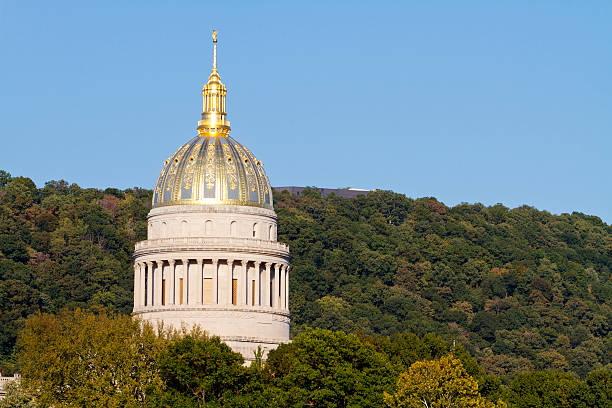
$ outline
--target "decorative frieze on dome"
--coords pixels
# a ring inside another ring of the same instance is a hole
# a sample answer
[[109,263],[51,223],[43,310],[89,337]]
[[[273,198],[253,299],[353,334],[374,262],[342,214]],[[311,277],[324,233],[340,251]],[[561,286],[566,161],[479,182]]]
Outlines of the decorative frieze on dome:
[[219,204],[255,206],[272,209],[273,205],[271,188],[260,161],[232,137],[202,137],[198,136],[183,145],[175,154],[165,161],[154,191],[153,207],[169,205],[200,204]]

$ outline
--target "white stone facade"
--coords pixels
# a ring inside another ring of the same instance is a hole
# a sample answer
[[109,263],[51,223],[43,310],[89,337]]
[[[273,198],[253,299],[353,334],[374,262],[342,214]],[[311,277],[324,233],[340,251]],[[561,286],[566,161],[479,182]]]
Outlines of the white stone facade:
[[289,250],[286,244],[276,242],[277,220],[274,210],[252,206],[230,205],[169,205],[152,209],[148,217],[148,240],[136,244],[134,274],[134,314],[156,325],[160,323],[177,328],[198,325],[210,334],[218,336],[248,361],[252,361],[259,345],[266,355],[269,350],[289,341]]
[[19,374],[15,374],[11,377],[7,377],[3,376],[0,372],[0,399],[4,398],[6,394],[5,386],[10,382],[15,382],[19,381],[20,377],[20,375]]

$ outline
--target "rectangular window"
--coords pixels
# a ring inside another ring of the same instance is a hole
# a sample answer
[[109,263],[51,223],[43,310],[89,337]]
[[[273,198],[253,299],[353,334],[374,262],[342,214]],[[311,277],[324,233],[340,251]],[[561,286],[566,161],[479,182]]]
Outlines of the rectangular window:
[[252,280],[252,306],[256,305],[255,304],[255,290],[256,292],[255,284],[255,280]]
[[183,303],[183,293],[184,291],[183,278],[179,278],[179,304],[182,305]]
[[161,304],[163,307],[166,303],[165,298],[166,300],[166,280],[164,279],[162,280],[161,293]]
[[203,300],[203,304],[212,304],[213,302],[213,287],[212,278],[204,278],[203,281],[203,293],[204,297]]
[[238,283],[238,279],[232,279],[232,303],[233,305],[237,305],[237,301]]

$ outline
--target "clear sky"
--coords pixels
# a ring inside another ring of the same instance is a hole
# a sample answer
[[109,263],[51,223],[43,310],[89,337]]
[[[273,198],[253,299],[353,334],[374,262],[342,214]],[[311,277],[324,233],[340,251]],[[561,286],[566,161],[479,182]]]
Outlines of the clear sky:
[[211,29],[219,31],[219,72],[228,89],[228,116],[232,123],[232,136],[247,146],[263,162],[273,185],[288,185],[390,189],[413,197],[434,196],[450,206],[462,202],[502,203],[510,207],[526,204],[555,213],[578,211],[598,216],[612,224],[612,1],[395,1],[348,2],[50,1],[0,0],[0,169],[32,178],[39,186],[52,179],[63,179],[87,187],[153,187],[164,160],[194,135],[201,108],[201,88],[209,76],[212,58]]

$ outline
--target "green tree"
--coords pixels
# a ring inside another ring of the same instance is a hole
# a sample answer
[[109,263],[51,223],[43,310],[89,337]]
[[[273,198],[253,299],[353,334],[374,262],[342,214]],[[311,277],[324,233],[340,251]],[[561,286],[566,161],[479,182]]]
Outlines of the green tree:
[[436,360],[422,361],[413,363],[407,372],[401,373],[397,385],[397,390],[393,395],[386,393],[384,397],[386,404],[391,407],[422,408],[486,408],[505,407],[504,403],[500,401],[496,404],[486,401],[480,394],[478,390],[478,383],[465,370],[460,361],[452,356],[446,356]]
[[306,331],[295,338],[291,344],[286,344],[269,353],[266,368],[273,379],[273,384],[279,388],[282,394],[283,406],[296,407],[310,406],[325,407],[366,407],[381,406],[383,391],[392,389],[396,373],[392,365],[384,354],[376,351],[372,345],[361,342],[355,335],[319,329]]
[[159,355],[159,368],[168,390],[160,398],[160,405],[170,407],[185,404],[189,406],[203,406],[207,403],[221,401],[226,393],[232,393],[240,390],[246,380],[243,366],[244,360],[242,356],[234,351],[217,337],[209,337],[197,328],[189,332],[175,332],[169,335],[164,346]]
[[534,371],[527,373],[520,373],[511,382],[504,398],[512,407],[523,408],[557,408],[572,407],[575,396],[579,389],[583,386],[579,380],[571,374],[567,373],[551,371]]
[[18,341],[18,360],[24,388],[34,395],[43,406],[66,407],[147,407],[147,395],[161,387],[162,383],[156,364],[156,354],[160,344],[151,327],[127,316],[110,314],[103,311],[92,313],[77,309],[73,311],[64,311],[58,315],[36,314],[29,317]]

